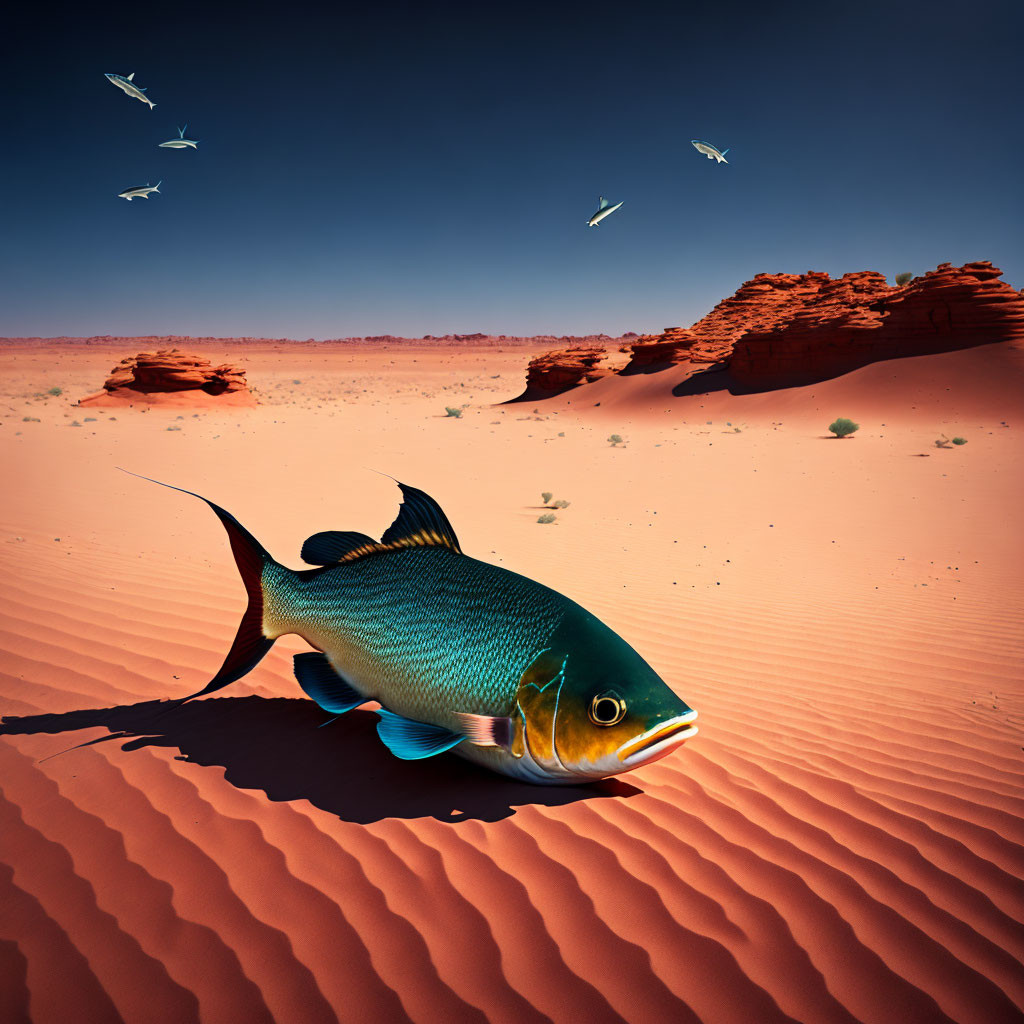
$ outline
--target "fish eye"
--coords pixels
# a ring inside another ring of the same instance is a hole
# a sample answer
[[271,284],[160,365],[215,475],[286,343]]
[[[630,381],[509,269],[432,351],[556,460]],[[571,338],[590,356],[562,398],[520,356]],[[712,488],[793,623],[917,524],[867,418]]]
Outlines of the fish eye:
[[594,724],[605,727],[614,725],[620,722],[626,714],[626,702],[613,693],[603,693],[595,696],[592,701],[589,710],[589,717]]

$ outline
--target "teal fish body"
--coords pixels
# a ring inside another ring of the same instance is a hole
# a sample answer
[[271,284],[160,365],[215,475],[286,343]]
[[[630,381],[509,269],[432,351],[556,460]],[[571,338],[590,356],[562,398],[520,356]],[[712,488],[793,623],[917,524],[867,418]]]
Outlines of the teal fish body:
[[621,773],[665,755],[696,733],[691,710],[623,639],[574,601],[526,577],[464,555],[443,511],[423,492],[400,484],[405,498],[397,520],[379,542],[357,533],[329,532],[312,536],[303,547],[303,559],[317,567],[296,572],[276,562],[230,514],[208,502],[226,527],[250,603],[223,667],[196,697],[217,690],[250,671],[280,635],[299,634],[315,651],[295,657],[297,680],[309,696],[335,715],[374,700],[381,705],[379,733],[397,756],[418,759],[448,750],[501,773],[536,783],[571,784]]

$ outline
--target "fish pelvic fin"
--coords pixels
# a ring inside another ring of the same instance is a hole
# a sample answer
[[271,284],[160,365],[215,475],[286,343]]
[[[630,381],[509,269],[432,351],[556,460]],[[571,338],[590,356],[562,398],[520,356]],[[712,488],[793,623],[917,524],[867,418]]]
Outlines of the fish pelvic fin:
[[217,516],[227,532],[231,550],[248,596],[248,606],[243,616],[233,643],[219,670],[204,688],[182,699],[180,703],[214,692],[237,680],[254,668],[272,646],[275,638],[267,638],[263,626],[265,595],[263,580],[265,569],[277,564],[257,540],[226,510],[198,494],[122,469],[126,473],[197,498],[205,502]]

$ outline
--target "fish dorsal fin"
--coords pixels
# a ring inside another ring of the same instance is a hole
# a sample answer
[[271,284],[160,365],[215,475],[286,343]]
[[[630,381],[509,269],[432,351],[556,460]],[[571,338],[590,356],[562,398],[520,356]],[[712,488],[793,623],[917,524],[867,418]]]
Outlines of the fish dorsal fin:
[[134,72],[131,73],[131,74],[127,76],[127,81],[132,81],[134,77]]
[[381,546],[387,549],[428,546],[444,546],[456,553],[462,553],[459,543],[452,527],[445,514],[436,501],[421,490],[399,483],[403,496],[403,501],[396,519],[382,537]]
[[179,129],[179,136],[180,138],[184,138],[185,131],[187,130],[187,123],[184,127]]
[[301,558],[309,564],[322,566],[346,563],[374,554],[416,547],[445,547],[456,553],[462,552],[450,522],[435,500],[421,490],[399,483],[404,498],[397,517],[379,542],[362,533],[347,531],[327,531],[316,534],[307,539],[301,551]]
[[362,533],[351,531],[325,531],[311,536],[304,542],[301,552],[301,559],[310,565],[321,566],[331,565],[379,550],[380,545],[374,539]]
[[609,201],[605,197],[601,196],[599,198],[599,210],[603,210],[609,205]]

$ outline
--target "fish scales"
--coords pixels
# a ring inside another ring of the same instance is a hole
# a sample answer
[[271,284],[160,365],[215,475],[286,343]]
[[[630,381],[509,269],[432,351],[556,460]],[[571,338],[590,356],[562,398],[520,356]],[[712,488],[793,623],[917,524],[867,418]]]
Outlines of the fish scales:
[[509,716],[521,674],[537,652],[537,638],[552,635],[564,616],[566,599],[531,580],[440,546],[396,551],[305,574],[279,574],[264,583],[271,597],[264,615],[268,636],[293,631],[327,654],[334,668],[360,692],[402,715],[451,728],[457,723],[456,712]]

